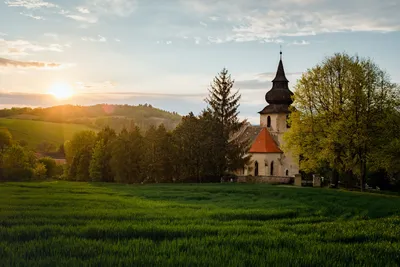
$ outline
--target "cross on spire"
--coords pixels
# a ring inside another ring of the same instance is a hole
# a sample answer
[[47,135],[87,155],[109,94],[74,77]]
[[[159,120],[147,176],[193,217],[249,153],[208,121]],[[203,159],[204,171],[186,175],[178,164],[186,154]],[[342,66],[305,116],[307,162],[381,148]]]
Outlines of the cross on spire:
[[282,45],[280,45],[280,60],[282,60]]

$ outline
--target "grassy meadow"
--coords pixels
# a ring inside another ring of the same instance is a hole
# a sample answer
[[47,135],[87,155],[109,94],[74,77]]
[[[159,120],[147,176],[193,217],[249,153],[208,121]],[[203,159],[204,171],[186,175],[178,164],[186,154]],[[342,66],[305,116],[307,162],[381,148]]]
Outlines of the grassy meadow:
[[55,182],[0,183],[0,266],[266,266],[343,266],[396,266],[400,265],[400,197],[365,193],[346,192],[329,189],[299,188],[282,186],[239,184],[127,185],[53,181]]
[[58,123],[30,120],[0,118],[0,128],[7,128],[12,135],[14,140],[25,140],[30,148],[35,149],[38,145],[44,141],[55,144],[57,146],[63,144],[66,140],[70,140],[75,133],[81,131],[91,129],[87,126],[78,124]]

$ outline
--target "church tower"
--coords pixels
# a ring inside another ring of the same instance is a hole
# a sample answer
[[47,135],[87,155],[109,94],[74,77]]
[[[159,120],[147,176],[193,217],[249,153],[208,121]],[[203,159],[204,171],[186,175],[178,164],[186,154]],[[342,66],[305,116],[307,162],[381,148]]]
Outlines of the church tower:
[[265,94],[265,99],[268,104],[263,110],[259,112],[260,116],[260,127],[266,127],[271,134],[274,138],[278,145],[281,146],[283,139],[283,135],[288,129],[287,119],[290,112],[289,107],[293,102],[292,98],[293,92],[291,92],[288,85],[289,83],[288,79],[286,78],[282,60],[282,52],[280,52],[280,59],[275,78],[272,81],[273,87]]

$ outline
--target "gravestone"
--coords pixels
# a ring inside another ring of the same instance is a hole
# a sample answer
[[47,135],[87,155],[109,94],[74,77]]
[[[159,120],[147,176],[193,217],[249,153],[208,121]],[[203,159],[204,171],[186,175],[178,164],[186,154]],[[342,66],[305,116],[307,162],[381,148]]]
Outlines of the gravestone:
[[314,174],[313,177],[313,187],[321,187],[321,178],[319,174]]
[[294,183],[295,186],[302,186],[302,179],[301,174],[295,174]]

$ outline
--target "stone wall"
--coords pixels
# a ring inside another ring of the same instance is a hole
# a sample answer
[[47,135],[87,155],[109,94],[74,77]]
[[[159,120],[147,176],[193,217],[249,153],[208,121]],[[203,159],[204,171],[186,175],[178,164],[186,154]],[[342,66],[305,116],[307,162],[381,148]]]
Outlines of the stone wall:
[[290,184],[292,181],[291,177],[270,176],[269,176],[239,176],[237,180],[238,183],[259,183],[278,184]]

